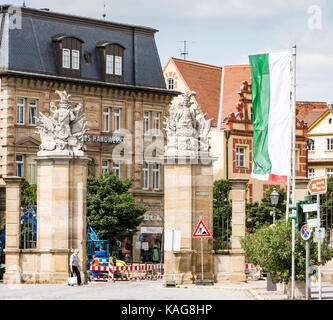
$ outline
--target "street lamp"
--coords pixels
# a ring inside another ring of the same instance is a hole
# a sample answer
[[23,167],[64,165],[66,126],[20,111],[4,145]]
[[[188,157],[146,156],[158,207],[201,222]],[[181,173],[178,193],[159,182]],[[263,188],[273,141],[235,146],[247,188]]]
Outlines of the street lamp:
[[276,189],[275,187],[270,195],[271,204],[273,207],[273,212],[270,213],[272,217],[273,214],[273,224],[275,223],[276,209],[276,207],[278,203],[279,198],[279,194],[276,190]]

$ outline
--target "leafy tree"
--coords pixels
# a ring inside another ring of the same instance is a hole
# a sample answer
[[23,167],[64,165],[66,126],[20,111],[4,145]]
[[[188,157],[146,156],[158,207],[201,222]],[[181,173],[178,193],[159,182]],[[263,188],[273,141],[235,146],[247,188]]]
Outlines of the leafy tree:
[[21,206],[25,208],[32,206],[35,206],[37,203],[37,185],[35,184],[29,184],[29,182],[28,181],[24,179],[21,185]]
[[213,245],[214,250],[223,249],[228,249],[228,239],[231,235],[231,220],[232,210],[230,201],[228,199],[229,193],[231,189],[231,185],[230,181],[223,179],[214,181],[213,192],[213,232],[214,236]]
[[[246,227],[251,233],[255,231],[263,226],[267,224],[272,224],[273,219],[270,213],[273,209],[270,199],[270,195],[272,192],[274,187],[272,187],[266,191],[264,198],[262,198],[260,204],[258,202],[252,203],[254,204],[248,203],[246,205]],[[286,204],[285,206],[286,193],[284,189],[276,190],[279,194],[279,199],[278,203],[276,207],[276,221],[284,216],[285,216]]]
[[95,231],[100,239],[109,240],[111,247],[115,247],[115,240],[122,240],[127,236],[132,236],[137,232],[137,228],[143,220],[143,215],[146,211],[146,207],[141,205],[137,205],[132,194],[128,191],[134,179],[119,179],[109,170],[105,175],[97,178],[89,176],[87,180],[87,222]]
[[[275,283],[288,283],[291,277],[292,245],[292,241],[291,237],[292,231],[292,226],[290,218],[286,224],[285,219],[279,219],[274,225],[268,226],[266,225],[259,229],[256,229],[254,233],[248,235],[240,241],[244,250],[247,261],[262,267],[264,272],[268,272]],[[295,230],[295,280],[305,281],[306,254],[306,242],[302,239],[298,230]],[[329,248],[327,239],[322,243],[321,250],[321,260],[323,265],[333,257],[333,249]],[[313,242],[313,237],[311,237],[310,244],[310,265],[316,265],[318,260],[317,251],[317,244]]]

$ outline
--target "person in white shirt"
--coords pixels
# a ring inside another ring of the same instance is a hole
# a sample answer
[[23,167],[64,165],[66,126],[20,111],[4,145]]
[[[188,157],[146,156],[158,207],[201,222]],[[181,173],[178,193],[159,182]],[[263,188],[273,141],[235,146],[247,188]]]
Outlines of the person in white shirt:
[[70,257],[70,268],[71,274],[75,273],[76,277],[77,277],[78,285],[81,285],[81,279],[80,272],[78,268],[78,259],[79,249],[75,249],[73,254]]

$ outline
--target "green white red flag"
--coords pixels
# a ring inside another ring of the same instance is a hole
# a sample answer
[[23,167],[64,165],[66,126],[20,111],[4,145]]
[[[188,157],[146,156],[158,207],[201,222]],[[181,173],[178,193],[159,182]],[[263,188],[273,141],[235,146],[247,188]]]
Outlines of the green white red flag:
[[292,115],[291,108],[291,50],[289,51],[276,52],[261,54],[249,55],[251,69],[253,121],[253,139],[252,162],[252,170],[251,177],[260,180],[267,180],[279,182],[286,182],[291,170],[291,119]]

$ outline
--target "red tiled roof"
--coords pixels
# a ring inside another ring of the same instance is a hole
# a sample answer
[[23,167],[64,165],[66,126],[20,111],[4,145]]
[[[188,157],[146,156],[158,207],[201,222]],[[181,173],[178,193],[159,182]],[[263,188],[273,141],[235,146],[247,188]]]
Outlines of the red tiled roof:
[[218,118],[219,104],[220,100],[221,78],[222,67],[215,66],[191,61],[174,58],[171,58],[191,91],[195,91],[196,93],[195,99],[202,109],[203,113],[207,113],[207,119],[213,118],[212,125],[216,126]]
[[301,101],[297,101],[296,104],[297,114],[297,118],[304,121],[307,125],[309,127],[325,112],[329,109],[328,108],[326,102],[315,102]]
[[236,104],[239,100],[239,96],[237,93],[239,92],[242,85],[242,81],[247,81],[250,83],[251,74],[251,70],[249,65],[232,65],[228,66],[224,66],[223,85],[223,96],[222,105],[221,128],[225,127],[225,124],[223,124],[223,120],[232,112],[236,111]]

